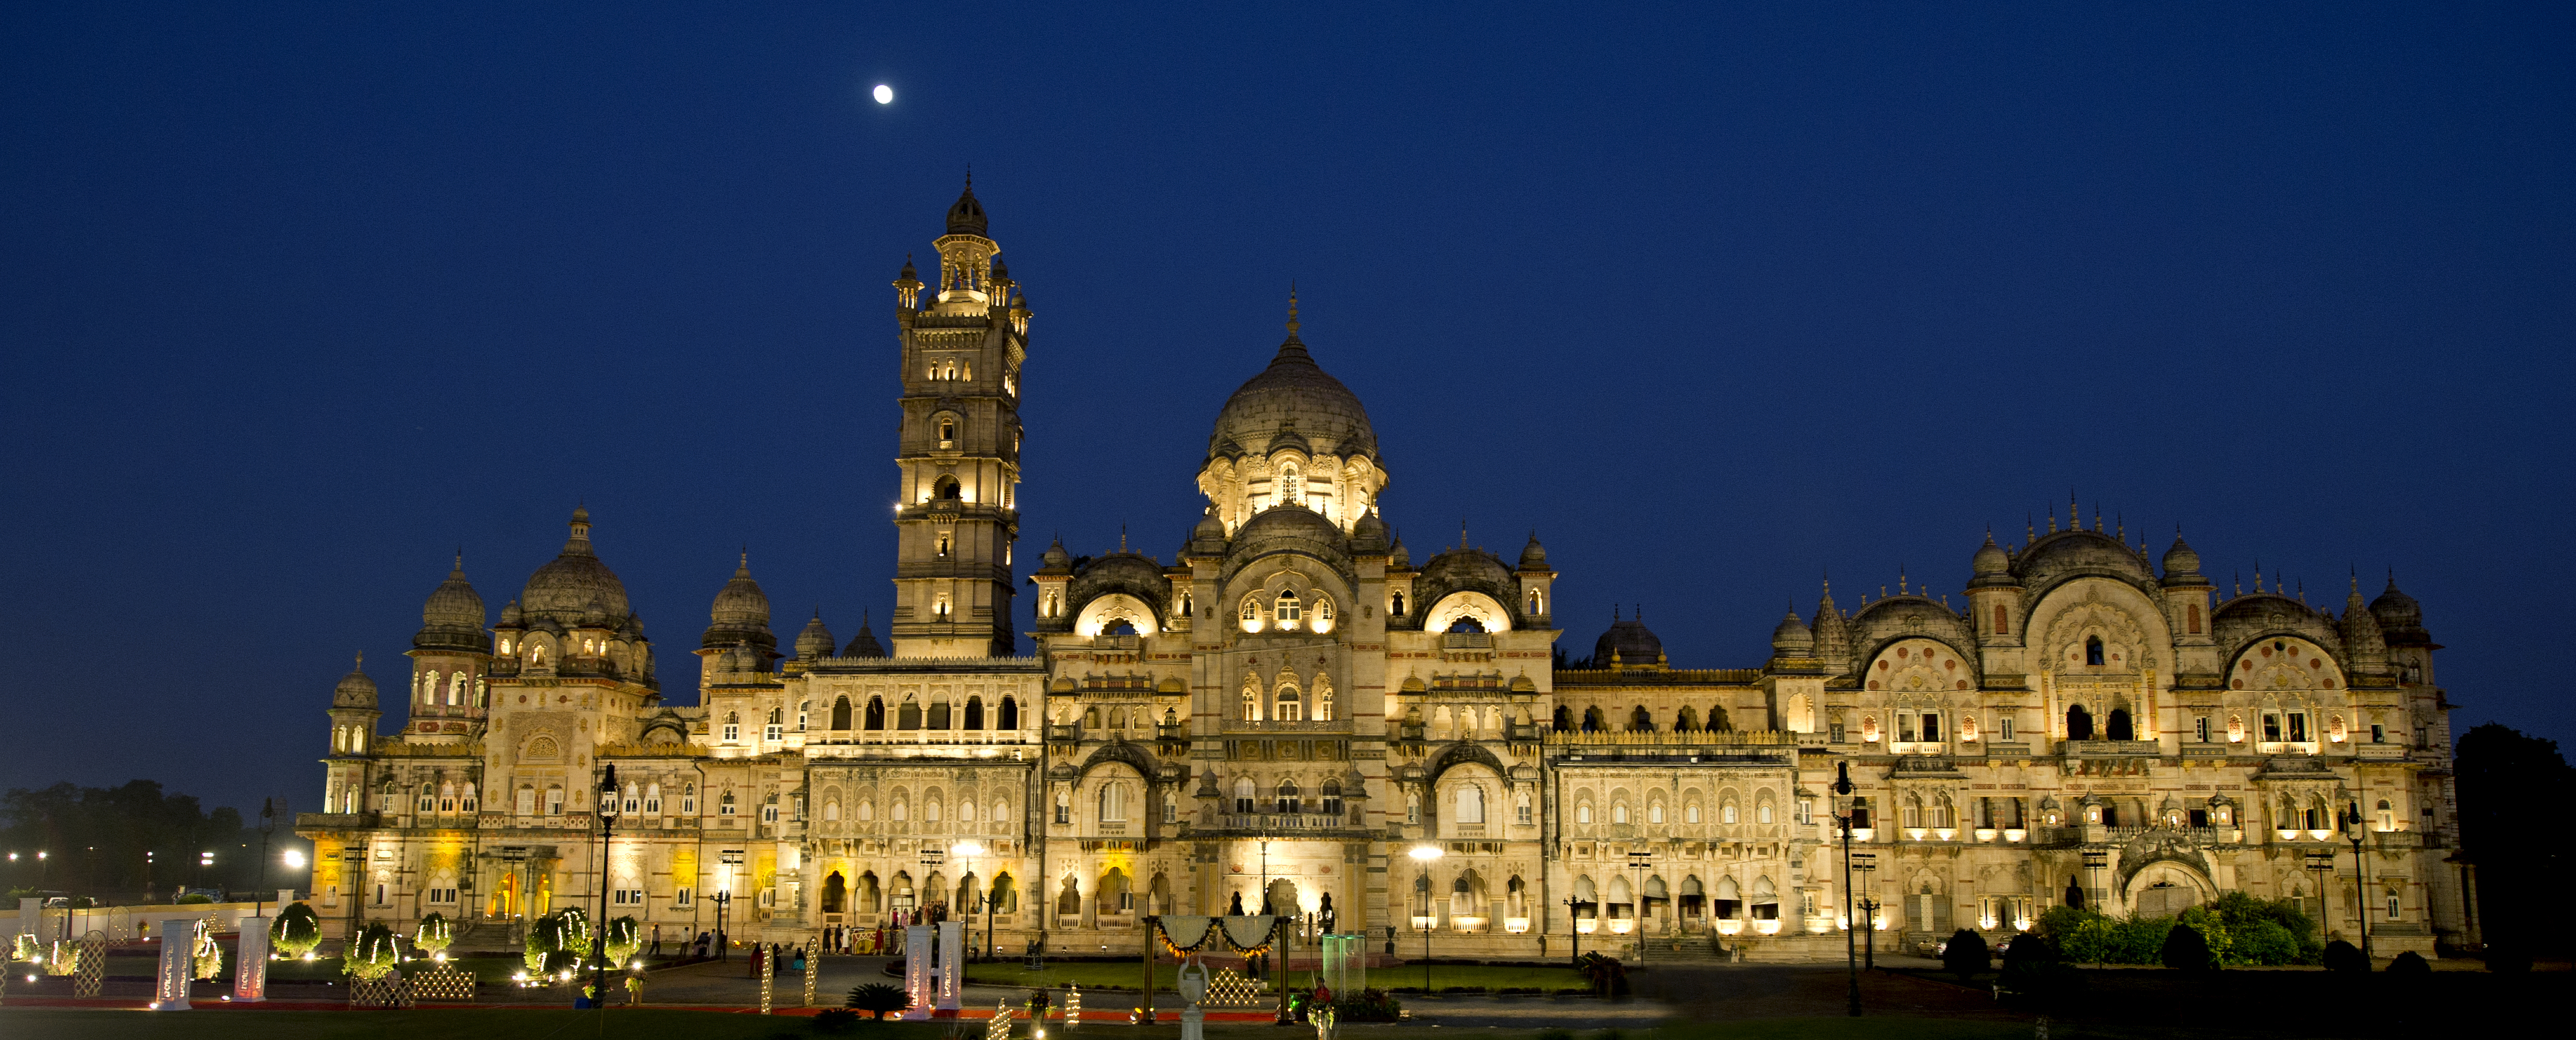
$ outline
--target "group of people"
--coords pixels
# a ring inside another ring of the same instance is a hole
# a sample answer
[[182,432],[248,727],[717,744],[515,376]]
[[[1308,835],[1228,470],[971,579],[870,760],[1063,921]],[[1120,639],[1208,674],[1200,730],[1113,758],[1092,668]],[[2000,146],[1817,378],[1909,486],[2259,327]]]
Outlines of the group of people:
[[835,925],[824,927],[821,937],[821,950],[828,954],[851,955],[873,955],[887,950],[887,936],[884,928],[872,929]]

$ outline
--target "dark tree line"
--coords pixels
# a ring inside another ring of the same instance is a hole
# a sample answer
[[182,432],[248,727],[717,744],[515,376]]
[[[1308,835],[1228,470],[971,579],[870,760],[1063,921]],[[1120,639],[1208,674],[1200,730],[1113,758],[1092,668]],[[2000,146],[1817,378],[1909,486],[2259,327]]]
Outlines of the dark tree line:
[[[165,792],[158,781],[136,780],[114,788],[80,787],[67,782],[40,789],[12,788],[0,797],[0,857],[16,852],[16,861],[0,860],[0,890],[44,889],[103,898],[132,898],[149,889],[165,899],[178,886],[226,888],[246,892],[259,886],[260,838],[256,806],[249,819],[232,807],[203,808],[195,796]],[[268,848],[273,860],[293,839],[291,819],[282,809]],[[273,864],[268,884],[279,887],[301,882]],[[215,853],[212,869],[199,868],[200,854]],[[50,854],[41,865],[35,858],[39,849]]]
[[2554,741],[2527,736],[2502,724],[2488,723],[2471,729],[2457,740],[2455,761],[2463,857],[2475,866],[2479,914],[2488,947],[2507,956],[2521,958],[2564,948],[2563,930],[2555,927],[2553,915],[2534,912],[2548,905],[2576,858],[2571,856],[2569,835],[2559,823],[2565,792],[2576,788],[2576,777]]

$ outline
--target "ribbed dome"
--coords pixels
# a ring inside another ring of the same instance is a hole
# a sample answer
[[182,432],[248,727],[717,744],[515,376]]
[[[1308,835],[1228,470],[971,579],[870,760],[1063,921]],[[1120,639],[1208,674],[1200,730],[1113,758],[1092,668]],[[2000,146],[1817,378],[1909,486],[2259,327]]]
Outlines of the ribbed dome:
[[1972,557],[1972,572],[1978,577],[2008,575],[2010,561],[2007,553],[1996,544],[1989,532],[1983,545],[1978,548]]
[[359,655],[352,671],[339,680],[335,688],[333,707],[338,708],[378,709],[378,687],[363,671],[363,655]]
[[1533,533],[1520,556],[1518,566],[1519,570],[1547,570],[1547,560],[1544,548]]
[[428,628],[460,628],[478,631],[484,627],[487,617],[485,605],[466,578],[459,553],[450,575],[429,596],[423,608],[424,626]]
[[1209,458],[1268,450],[1286,434],[1318,451],[1377,459],[1377,443],[1363,405],[1350,390],[1318,366],[1293,331],[1268,366],[1237,389],[1219,412],[1210,440]]
[[1644,626],[1641,618],[1618,620],[1595,642],[1594,663],[1597,667],[1607,667],[1615,662],[1633,665],[1654,663],[1663,659],[1663,650],[1659,638]]
[[770,608],[763,591],[748,571],[746,551],[733,576],[715,597],[711,610],[711,620],[718,626],[766,626],[770,617]]
[[594,553],[588,534],[590,525],[587,509],[577,509],[570,522],[571,534],[558,557],[538,569],[529,579],[519,600],[525,613],[547,616],[562,622],[575,622],[591,612],[594,601],[608,618],[624,617],[630,611],[627,593],[619,579]]
[[818,610],[815,616],[799,634],[794,644],[798,658],[808,660],[831,656],[836,645],[836,640],[820,618]]
[[1791,656],[1801,655],[1812,651],[1814,644],[1813,633],[1792,608],[1776,627],[1772,639],[1772,644],[1776,652]]
[[964,190],[947,213],[947,232],[955,236],[959,234],[986,236],[988,225],[987,217],[979,202],[972,194],[971,175],[969,175]]
[[2369,610],[2385,633],[2401,643],[2417,642],[2427,638],[2424,628],[2421,605],[2414,597],[2397,589],[2392,573],[2385,591],[2369,604]]

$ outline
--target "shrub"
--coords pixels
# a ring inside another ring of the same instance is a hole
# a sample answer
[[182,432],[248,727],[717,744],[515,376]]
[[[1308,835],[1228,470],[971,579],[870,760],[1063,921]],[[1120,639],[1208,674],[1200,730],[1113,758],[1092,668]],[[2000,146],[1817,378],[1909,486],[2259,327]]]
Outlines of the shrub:
[[2088,918],[2063,922],[2070,929],[2053,937],[2065,960],[2076,963],[2117,963],[2119,939],[2122,924],[2106,917],[2095,915]]
[[1592,984],[1595,992],[1611,996],[1626,995],[1629,991],[1624,964],[1617,959],[1597,952],[1590,952],[1578,959],[1575,966]]
[[2341,940],[2337,940],[2326,945],[2323,951],[2323,963],[2327,970],[2334,972],[2368,973],[2371,969],[2369,962],[2354,945]]
[[2168,929],[2159,954],[2159,961],[2167,968],[2195,973],[2209,971],[2217,968],[2217,959],[2199,929],[2188,925],[2178,925]]
[[212,897],[202,893],[189,893],[178,898],[173,905],[210,904],[214,902]]
[[1337,996],[1333,1009],[1338,1022],[1392,1022],[1400,1020],[1401,1003],[1385,989],[1368,988],[1355,995],[1347,994]]
[[905,1010],[911,1002],[908,994],[898,986],[882,983],[868,983],[852,988],[847,999],[847,1007],[858,1010],[873,1012],[876,1020],[882,1020],[884,1013]]
[[380,978],[393,970],[399,960],[398,942],[390,929],[380,923],[370,923],[361,929],[343,960],[344,971],[357,978],[371,980]]
[[2036,931],[2062,944],[2066,943],[2085,922],[2104,919],[2104,915],[2088,908],[2060,905],[2043,912],[2036,923]]
[[416,928],[414,942],[415,946],[434,955],[445,951],[453,943],[453,926],[441,913],[433,912],[421,918]]
[[2300,949],[2295,937],[2280,924],[2268,919],[2255,921],[2242,930],[2231,930],[2231,963],[2261,965],[2283,965],[2300,961]]
[[821,1032],[832,1033],[846,1032],[854,1028],[860,1021],[857,1011],[844,1008],[822,1010],[813,1016],[811,1024],[814,1029]]
[[194,979],[212,980],[222,976],[225,955],[215,936],[211,921],[199,921],[191,930],[192,936],[191,958]]
[[631,916],[622,916],[610,922],[606,930],[603,952],[612,966],[623,966],[641,946],[639,923]]
[[285,954],[298,957],[311,952],[318,946],[321,938],[320,920],[310,906],[301,901],[287,907],[280,912],[271,929],[272,945]]
[[2418,977],[2429,976],[2432,970],[2429,964],[2420,954],[2410,950],[2398,955],[2387,970],[2387,974]]
[[548,915],[530,921],[523,948],[523,964],[530,973],[544,973],[548,971],[551,957],[562,950],[562,922],[558,916]]
[[42,959],[42,946],[33,933],[19,933],[13,940],[9,958],[13,961],[37,961]]
[[1570,1030],[1559,1028],[1551,1028],[1540,1031],[1536,1036],[1535,1040],[1575,1040],[1574,1035]]
[[595,938],[592,926],[586,913],[578,907],[566,907],[553,915],[560,921],[560,949],[574,954],[576,962],[586,959],[592,952]]
[[1963,928],[1954,932],[1943,949],[1942,958],[1945,968],[1964,980],[1988,968],[1990,959],[1989,949],[1983,937],[1973,930]]

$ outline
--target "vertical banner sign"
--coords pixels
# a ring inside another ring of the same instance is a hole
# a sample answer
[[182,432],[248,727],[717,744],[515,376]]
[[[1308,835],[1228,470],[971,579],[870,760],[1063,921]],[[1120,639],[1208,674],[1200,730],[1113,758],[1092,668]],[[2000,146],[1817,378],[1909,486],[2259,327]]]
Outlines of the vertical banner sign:
[[236,953],[236,973],[232,1000],[237,1003],[265,1001],[265,974],[268,961],[271,917],[246,916],[239,919],[239,934]]

